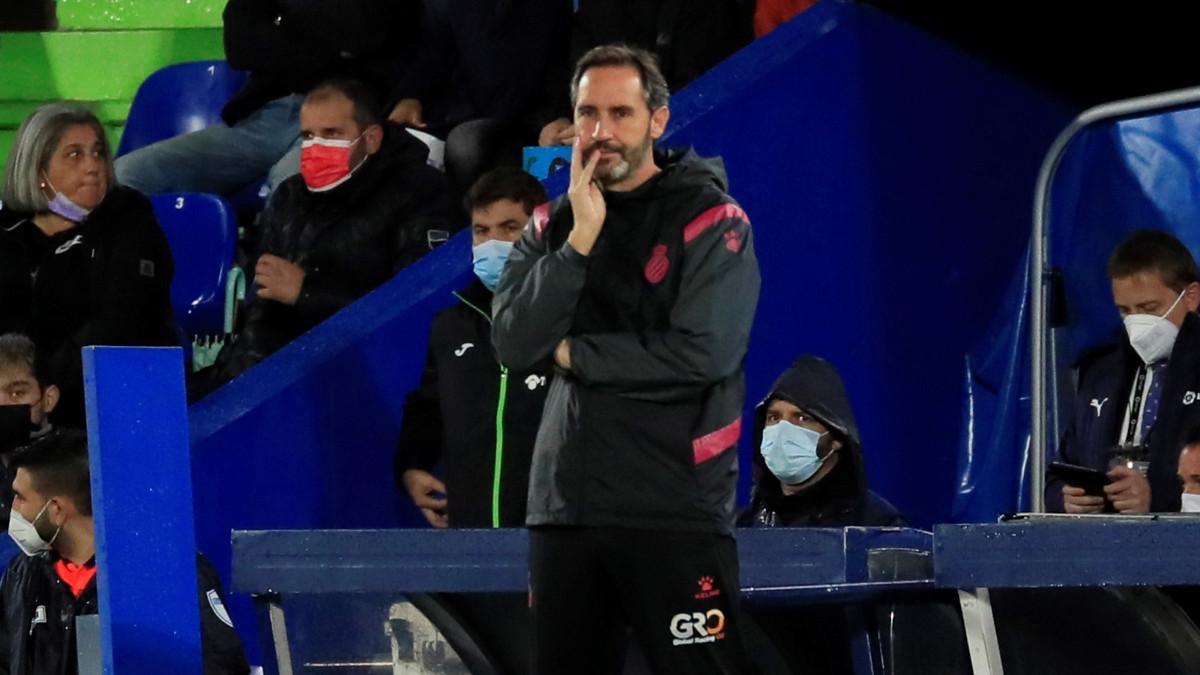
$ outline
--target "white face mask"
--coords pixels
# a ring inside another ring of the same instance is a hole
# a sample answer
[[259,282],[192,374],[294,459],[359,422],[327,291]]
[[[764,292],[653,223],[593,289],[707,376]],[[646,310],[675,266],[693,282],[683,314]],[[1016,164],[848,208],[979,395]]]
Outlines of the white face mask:
[[1144,363],[1151,364],[1168,357],[1173,349],[1173,345],[1178,334],[1178,328],[1165,317],[1172,312],[1185,293],[1181,292],[1169,309],[1160,316],[1145,314],[1129,314],[1123,320],[1131,345]]
[[1181,512],[1186,513],[1200,513],[1200,494],[1195,494],[1183,493],[1181,497]]
[[25,555],[32,557],[49,550],[61,531],[61,526],[57,529],[49,542],[45,541],[38,532],[35,523],[40,520],[47,510],[50,503],[48,500],[32,522],[26,519],[16,508],[11,511],[8,533],[17,544]]

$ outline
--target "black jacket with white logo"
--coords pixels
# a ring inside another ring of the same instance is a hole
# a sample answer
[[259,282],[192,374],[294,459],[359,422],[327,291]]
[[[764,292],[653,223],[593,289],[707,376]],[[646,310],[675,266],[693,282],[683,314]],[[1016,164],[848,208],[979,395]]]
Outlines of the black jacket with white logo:
[[[74,675],[78,673],[75,620],[77,616],[96,614],[98,610],[97,577],[93,579],[77,599],[54,570],[55,557],[51,553],[30,557],[18,553],[11,560],[0,583],[0,675]],[[201,636],[204,675],[245,675],[249,670],[240,639],[232,626],[223,602],[223,595],[218,575],[204,557],[197,555],[197,567]]]
[[83,413],[81,347],[89,345],[171,345],[177,343],[170,300],[170,286],[175,273],[170,248],[147,199],[135,190],[118,187],[111,189],[98,207],[78,226],[48,237],[30,220],[21,220],[0,234],[0,333],[15,331],[28,333],[48,360],[52,382],[62,390],[62,399],[53,416],[58,423],[83,428]]
[[[1177,474],[1179,453],[1194,431],[1200,428],[1200,315],[1187,314],[1174,344],[1165,372],[1157,419],[1148,439],[1150,468],[1147,476],[1151,487],[1151,512],[1180,511],[1180,490]],[[1116,446],[1136,373],[1143,362],[1124,338],[1121,345],[1087,359],[1080,367],[1079,382],[1070,423],[1058,445],[1059,461],[1107,471],[1108,467],[1108,451]],[[1047,474],[1045,500],[1047,511],[1060,512],[1064,510],[1062,491],[1063,482],[1052,474]]]
[[510,258],[495,297],[493,339],[501,361],[518,371],[549,357],[563,338],[570,338],[571,371],[557,373],[551,385],[533,459],[527,521],[529,525],[585,525],[723,533],[731,532],[737,472],[737,445],[744,394],[743,365],[760,284],[748,217],[728,194],[721,160],[703,160],[690,150],[655,153],[661,173],[629,193],[604,192],[608,215],[591,254],[585,258],[565,243],[574,219],[566,197],[538,209]]
[[425,367],[418,387],[407,396],[395,460],[396,484],[402,485],[402,473],[409,469],[432,470],[440,461],[447,490],[447,514],[451,526],[468,528],[519,527],[524,526],[532,450],[548,388],[549,362],[543,362],[522,371],[510,371],[496,360],[490,338],[492,294],[478,280],[458,295],[460,303],[439,312],[432,324]]

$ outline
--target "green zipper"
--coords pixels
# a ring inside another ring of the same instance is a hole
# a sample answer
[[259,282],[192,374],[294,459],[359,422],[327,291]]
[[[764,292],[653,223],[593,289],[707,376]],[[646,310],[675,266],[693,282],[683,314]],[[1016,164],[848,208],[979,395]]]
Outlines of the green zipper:
[[[500,504],[501,482],[504,442],[504,413],[506,404],[508,377],[509,370],[501,363],[500,387],[495,420],[495,453],[492,495],[492,528],[500,528]],[[474,305],[458,293],[452,293],[463,303],[481,315],[491,324],[491,316]]]
[[501,373],[499,399],[496,414],[496,431],[495,464],[493,484],[493,528],[500,528],[500,506],[501,472],[503,453],[503,441],[504,413],[508,380],[508,369],[501,364]]

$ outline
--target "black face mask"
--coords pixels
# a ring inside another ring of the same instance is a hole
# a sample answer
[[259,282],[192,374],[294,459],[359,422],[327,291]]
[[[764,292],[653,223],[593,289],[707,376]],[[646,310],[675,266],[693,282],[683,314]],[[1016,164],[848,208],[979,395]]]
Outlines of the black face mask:
[[23,404],[24,405],[0,405],[0,453],[7,454],[16,449],[29,443],[32,434],[40,428],[31,422],[31,406]]

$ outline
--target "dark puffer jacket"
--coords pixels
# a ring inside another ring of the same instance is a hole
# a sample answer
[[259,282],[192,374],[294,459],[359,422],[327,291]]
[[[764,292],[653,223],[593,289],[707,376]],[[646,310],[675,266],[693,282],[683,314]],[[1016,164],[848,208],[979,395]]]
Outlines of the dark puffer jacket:
[[445,183],[443,175],[427,165],[428,148],[398,126],[387,124],[381,150],[366,159],[347,182],[327,192],[310,192],[299,174],[283,182],[272,195],[262,215],[263,237],[260,253],[270,253],[298,264],[306,272],[300,296],[295,306],[255,298],[250,302],[245,322],[235,341],[223,350],[215,367],[222,382],[234,377],[387,280],[429,250],[428,230],[445,228]]
[[[812,526],[817,527],[876,526],[903,526],[905,520],[890,503],[867,489],[860,436],[853,412],[842,380],[832,365],[818,357],[806,355],[798,358],[794,364],[777,379],[769,395],[756,407],[754,443],[754,485],[750,504],[739,519],[739,526],[762,527]],[[768,406],[776,399],[786,400],[815,417],[842,441],[836,466],[825,476],[802,492],[789,496],[783,495],[781,483],[769,470],[759,449]]]

